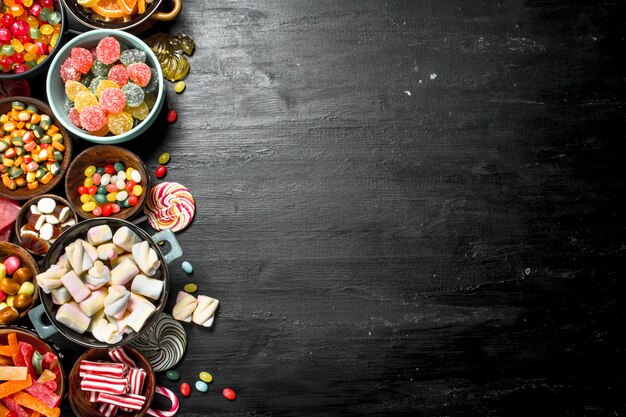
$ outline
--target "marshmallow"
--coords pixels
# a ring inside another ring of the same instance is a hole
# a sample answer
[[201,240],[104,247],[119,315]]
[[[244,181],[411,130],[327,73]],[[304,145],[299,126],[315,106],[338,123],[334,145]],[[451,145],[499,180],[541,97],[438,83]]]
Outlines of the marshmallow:
[[104,263],[98,260],[94,264],[87,272],[86,280],[86,284],[89,289],[95,290],[103,286],[109,282],[111,278],[110,270]]
[[67,270],[69,270],[71,269],[71,265],[70,265],[66,254],[64,252],[59,258],[56,263],[56,265],[60,266]]
[[72,303],[67,303],[60,306],[56,314],[56,320],[75,331],[81,334],[87,330],[90,324],[91,319],[84,314],[80,309],[77,303],[71,302]]
[[126,309],[130,297],[130,293],[123,285],[112,285],[108,290],[108,294],[105,299],[104,303],[105,307],[105,315],[112,316],[118,319],[122,318]]
[[62,285],[61,278],[63,276],[68,272],[68,270],[58,265],[51,265],[48,270],[37,275],[36,280],[38,285],[44,292],[49,294],[53,289],[58,288]]
[[111,285],[124,285],[137,275],[139,273],[139,269],[135,263],[130,259],[126,258],[114,268],[111,272],[111,277],[110,281]]
[[79,239],[69,245],[65,248],[65,252],[68,260],[72,268],[77,274],[81,274],[93,266],[93,262],[88,253],[86,253],[84,248],[82,244],[82,240]]
[[136,263],[143,273],[149,276],[153,276],[156,272],[160,266],[160,262],[157,254],[155,250],[151,248],[149,243],[147,241],[143,241],[132,246],[132,252],[134,259]]
[[98,321],[104,318],[105,318],[104,309],[105,308],[102,308],[94,314],[91,318],[91,322],[89,328],[87,329],[88,331],[93,333],[93,328],[97,325]]
[[139,273],[133,280],[131,286],[131,292],[139,294],[145,296],[154,300],[157,300],[160,296],[163,290],[164,282],[157,279],[153,279]]
[[112,243],[106,243],[97,247],[98,258],[103,261],[107,260],[111,260],[117,258],[120,254],[124,253],[124,250]]
[[110,262],[111,268],[115,268],[118,265],[125,259],[129,259],[133,261],[134,263],[134,257],[133,259],[132,253],[127,253],[122,249],[120,248],[124,254],[122,254],[116,257],[117,258],[110,259]]
[[134,244],[141,242],[141,238],[127,226],[124,226],[117,230],[113,237],[113,243],[122,248],[128,252],[131,252]]
[[214,319],[214,315],[219,304],[219,300],[203,295],[199,295],[197,298],[197,306],[193,313],[192,319],[194,323],[201,325],[205,327],[211,327]]
[[157,308],[151,303],[141,303],[128,317],[126,320],[126,325],[131,328],[136,332],[139,332],[147,320]]
[[44,214],[51,214],[54,210],[56,206],[56,203],[54,199],[47,197],[45,197],[40,199],[37,203],[37,207],[40,212]]
[[95,247],[89,243],[81,239],[81,243],[85,251],[88,255],[92,262],[94,262],[98,259],[98,255],[96,247]]
[[104,318],[98,320],[96,324],[93,326],[92,333],[95,338],[100,341],[109,344],[114,344],[119,342],[122,340],[123,334],[119,332],[117,326],[111,323]]
[[91,295],[79,303],[79,305],[84,314],[90,317],[95,314],[104,307],[105,298],[107,297],[108,293],[107,289],[101,288],[91,293]]
[[111,240],[113,235],[111,230],[108,225],[99,225],[101,226],[96,226],[89,229],[87,233],[87,239],[90,244],[95,245],[100,245]]
[[51,293],[52,302],[57,305],[61,305],[66,303],[70,301],[72,299],[71,295],[65,287],[61,286],[57,288],[52,290]]
[[64,287],[68,290],[72,297],[76,302],[81,302],[89,296],[91,292],[77,275],[74,271],[69,271],[60,279]]
[[183,291],[179,291],[176,299],[176,303],[173,309],[172,314],[175,319],[181,321],[187,322],[191,322],[193,313],[197,306],[197,302],[196,298],[189,294]]

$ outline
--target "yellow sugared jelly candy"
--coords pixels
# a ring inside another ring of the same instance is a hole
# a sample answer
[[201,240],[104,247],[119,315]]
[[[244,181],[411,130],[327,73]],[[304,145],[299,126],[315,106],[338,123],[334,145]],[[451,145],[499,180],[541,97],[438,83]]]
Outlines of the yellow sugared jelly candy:
[[76,94],[75,98],[74,103],[75,108],[80,112],[85,108],[89,106],[98,106],[99,104],[98,99],[89,91],[81,91]]
[[[109,129],[114,135],[118,135],[122,134],[131,130],[133,125],[133,117],[128,113],[123,111],[118,114],[113,114],[109,115],[108,121],[108,125]],[[103,81],[102,80],[101,85]]]
[[78,81],[70,80],[68,80],[65,84],[65,92],[68,97],[71,101],[75,100],[78,93],[82,91],[89,92],[89,89]]
[[143,101],[139,106],[135,107],[126,107],[124,110],[129,113],[134,117],[140,120],[145,120],[148,115],[150,111],[145,101]]
[[119,89],[120,88],[116,82],[109,80],[102,80],[98,85],[95,91],[96,98],[97,97],[99,97],[102,92],[103,91],[107,88],[115,88]]

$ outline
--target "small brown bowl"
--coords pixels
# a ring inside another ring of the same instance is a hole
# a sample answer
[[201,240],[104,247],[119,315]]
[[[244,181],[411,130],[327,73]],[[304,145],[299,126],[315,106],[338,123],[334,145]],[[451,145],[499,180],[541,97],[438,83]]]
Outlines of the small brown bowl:
[[[69,403],[76,416],[87,417],[104,417],[102,413],[95,409],[89,401],[87,393],[80,388],[80,379],[79,371],[81,360],[112,362],[108,354],[108,349],[89,349],[83,355],[79,357],[71,371],[69,378]],[[129,346],[123,348],[130,358],[134,360],[138,368],[143,368],[147,373],[143,389],[142,395],[146,397],[146,401],[141,410],[137,410],[132,412],[125,412],[119,409],[116,417],[140,417],[144,416],[149,408],[154,396],[155,388],[155,376],[151,366],[144,356],[135,349]]]
[[37,99],[26,97],[7,97],[0,100],[0,114],[4,114],[12,110],[12,101],[19,101],[28,105],[32,105],[38,108],[42,114],[49,115],[63,137],[65,147],[63,160],[61,164],[61,169],[48,184],[41,184],[36,188],[31,190],[26,187],[18,188],[14,191],[8,190],[0,180],[0,196],[15,200],[26,200],[39,195],[48,193],[51,190],[59,183],[66,172],[70,163],[73,149],[71,137],[67,131],[55,116],[49,106]]
[[99,145],[88,148],[78,155],[70,165],[65,180],[65,190],[66,196],[71,206],[78,215],[84,219],[94,218],[97,217],[90,212],[82,211],[82,205],[78,191],[78,187],[83,185],[85,177],[84,172],[87,167],[92,166],[103,166],[109,164],[113,164],[118,161],[122,162],[126,168],[131,167],[138,170],[141,174],[143,191],[138,200],[138,203],[133,207],[123,209],[119,212],[110,216],[111,218],[124,219],[129,219],[141,212],[146,202],[146,197],[150,189],[150,176],[145,165],[139,157],[133,153],[121,147],[109,145]]
[[35,277],[39,272],[37,263],[33,257],[23,248],[8,242],[0,242],[0,262],[4,262],[5,259],[11,256],[17,256],[20,260],[23,266],[29,267],[33,274],[33,279],[32,281],[35,286],[35,290],[32,296],[31,306],[18,314],[20,319],[27,315],[28,311],[39,301],[39,293],[37,283]]
[[78,216],[70,203],[63,198],[52,194],[46,194],[32,198],[27,201],[22,207],[18,213],[15,224],[15,234],[20,245],[30,253],[37,256],[41,256],[47,254],[47,250],[39,253],[32,250],[28,247],[24,246],[20,231],[23,225],[27,222],[26,218],[31,206],[37,203],[41,198],[50,198],[54,200],[59,204],[70,208],[72,216],[76,223],[78,223]]

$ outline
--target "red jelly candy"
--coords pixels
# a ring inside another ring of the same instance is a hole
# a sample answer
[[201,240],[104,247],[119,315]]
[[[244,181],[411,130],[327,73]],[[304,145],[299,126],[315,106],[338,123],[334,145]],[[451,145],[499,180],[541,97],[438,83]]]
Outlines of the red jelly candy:
[[151,73],[150,68],[147,64],[143,63],[133,63],[127,67],[129,79],[142,87],[147,86],[151,78]]
[[78,189],[78,193],[81,194],[79,195],[88,194],[88,187],[84,186],[79,186]]
[[71,122],[79,128],[83,128],[80,122],[80,115],[77,109],[73,107],[74,108],[71,108],[68,115]]
[[170,123],[174,123],[177,119],[177,112],[174,110],[170,110],[167,114],[167,121]]
[[95,195],[97,192],[98,187],[97,187],[93,185],[88,187],[88,194],[93,195]]
[[233,390],[229,388],[225,388],[223,391],[223,396],[227,399],[231,401],[235,399],[236,398],[236,394]]
[[123,86],[127,83],[129,78],[129,74],[126,68],[123,64],[117,64],[110,69],[108,73],[108,79],[115,82],[119,87]]
[[120,208],[119,204],[115,203],[116,204],[112,204],[112,212],[115,214],[120,212],[121,210],[121,206]]
[[81,77],[81,73],[78,70],[74,64],[72,59],[68,57],[60,67],[60,75],[63,81],[66,82],[69,80],[79,81]]
[[191,391],[190,385],[187,383],[182,383],[180,386],[180,391],[182,395],[186,397],[190,395]]
[[84,48],[76,47],[71,49],[71,58],[74,64],[74,66],[80,73],[87,74],[90,70],[93,63],[93,57],[90,51]]
[[138,203],[138,199],[137,196],[133,195],[131,195],[128,199],[128,204],[132,207],[133,207]]
[[125,93],[121,89],[117,88],[106,88],[100,93],[100,97],[99,102],[101,107],[107,112],[111,114],[117,114],[121,112],[125,107],[126,103]]
[[113,208],[111,204],[105,204],[102,208],[102,216],[108,217],[109,216],[112,214]]
[[113,63],[119,59],[121,50],[119,42],[114,38],[109,36],[102,39],[98,44],[96,50],[97,59],[101,62],[108,65]]
[[116,172],[114,166],[115,165],[109,164],[107,165],[105,165],[104,168],[103,168],[106,174],[114,175]]
[[107,118],[104,112],[100,106],[86,106],[80,114],[80,122],[84,129],[90,132],[94,132],[104,127],[107,123]]
[[103,211],[102,207],[98,206],[97,206],[92,210],[92,214],[97,217],[100,217],[102,215]]
[[157,178],[163,178],[166,174],[167,172],[167,168],[165,166],[161,165],[156,169],[155,174]]

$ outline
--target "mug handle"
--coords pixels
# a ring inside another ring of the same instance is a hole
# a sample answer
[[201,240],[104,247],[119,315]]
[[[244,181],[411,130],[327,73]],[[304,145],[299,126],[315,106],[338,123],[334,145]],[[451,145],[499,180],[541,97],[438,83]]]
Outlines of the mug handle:
[[28,313],[28,315],[38,335],[43,339],[47,339],[54,335],[58,333],[57,328],[53,325],[47,325],[43,323],[42,319],[46,314],[44,305],[43,303],[31,309]]
[[183,255],[183,251],[176,238],[173,232],[169,229],[165,229],[157,233],[152,236],[153,240],[158,243],[163,241],[167,241],[171,246],[170,252],[164,255],[165,261],[168,264],[175,260]]
[[164,12],[155,12],[151,17],[152,19],[160,21],[171,21],[175,19],[180,13],[182,9],[182,0],[172,0],[174,6],[172,10],[166,13]]

